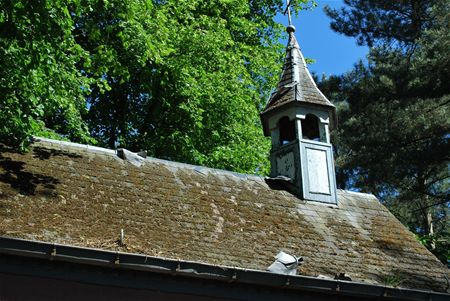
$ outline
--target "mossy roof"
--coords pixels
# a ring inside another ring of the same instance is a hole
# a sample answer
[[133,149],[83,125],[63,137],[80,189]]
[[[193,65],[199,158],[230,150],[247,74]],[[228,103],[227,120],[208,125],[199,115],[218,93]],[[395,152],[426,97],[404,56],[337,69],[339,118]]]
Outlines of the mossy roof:
[[[150,158],[145,159],[139,167],[119,158],[114,151],[76,144],[37,138],[28,153],[21,154],[2,146],[0,154],[0,235],[71,245],[129,252],[236,267],[264,270],[272,263],[279,250],[305,258],[298,274],[310,276],[332,276],[345,272],[354,281],[383,284],[394,280],[403,287],[444,291],[448,289],[448,270],[372,195],[338,190],[338,207],[302,200],[285,191],[271,189],[262,177],[242,174]],[[118,242],[121,229],[124,229],[124,246]]]

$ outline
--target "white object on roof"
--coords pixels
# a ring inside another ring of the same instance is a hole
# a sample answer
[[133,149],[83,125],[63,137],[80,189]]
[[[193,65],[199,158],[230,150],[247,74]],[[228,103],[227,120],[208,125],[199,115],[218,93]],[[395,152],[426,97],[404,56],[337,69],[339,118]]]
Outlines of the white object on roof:
[[119,148],[118,150],[117,148],[117,155],[124,160],[125,160],[138,167],[140,167],[143,163],[144,165],[145,158],[142,157],[142,153],[134,153],[123,148]]
[[282,251],[281,251],[276,255],[275,259],[277,259],[269,266],[267,270],[273,273],[283,274],[290,275],[296,275],[298,266],[302,263],[303,259],[286,253]]

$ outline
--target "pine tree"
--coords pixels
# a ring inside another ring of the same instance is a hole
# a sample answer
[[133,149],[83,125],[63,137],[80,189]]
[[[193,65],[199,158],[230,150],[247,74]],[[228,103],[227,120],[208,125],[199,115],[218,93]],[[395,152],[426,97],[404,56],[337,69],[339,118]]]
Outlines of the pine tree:
[[[450,3],[439,1],[431,1],[431,7],[426,10],[426,18],[434,20],[416,34],[408,36],[413,40],[398,40],[394,32],[392,36],[375,38],[371,43],[379,46],[371,48],[368,64],[359,64],[350,72],[342,76],[322,80],[321,86],[337,104],[339,111],[340,128],[335,134],[338,170],[341,174],[341,185],[349,186],[374,193],[385,202],[401,221],[420,237],[423,242],[444,261],[448,258],[449,242],[449,227],[448,223],[449,201],[450,113],[450,89],[448,82],[450,75]],[[399,43],[407,42],[415,47],[406,50]],[[356,7],[353,14],[360,16],[364,14],[365,6],[359,15]],[[362,29],[354,36],[367,36]],[[380,23],[395,22],[387,20],[388,13]],[[349,18],[348,23],[358,22]],[[398,41],[397,45],[392,45],[391,41]],[[342,15],[337,21],[343,22]],[[408,9],[403,12],[407,16]],[[407,29],[409,24],[403,24]],[[389,35],[388,29],[384,34]]]

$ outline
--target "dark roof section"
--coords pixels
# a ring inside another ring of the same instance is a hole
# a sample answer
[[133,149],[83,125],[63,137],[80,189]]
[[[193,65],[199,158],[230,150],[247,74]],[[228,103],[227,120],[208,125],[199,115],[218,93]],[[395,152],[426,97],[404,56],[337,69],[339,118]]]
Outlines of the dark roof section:
[[[114,151],[88,146],[39,138],[26,154],[17,153],[4,147],[0,150],[0,235],[3,236],[107,250],[137,253],[216,265],[264,270],[273,262],[273,258],[280,250],[305,258],[299,274],[314,277],[321,275],[333,277],[340,273],[347,273],[353,281],[384,285],[394,278],[401,287],[442,291],[448,290],[448,270],[424,247],[372,195],[338,191],[338,207],[304,201],[284,191],[271,189],[262,177],[241,174],[149,158],[144,159],[139,167],[119,158]],[[121,229],[124,229],[124,242],[119,241]]]
[[280,80],[276,89],[269,99],[265,109],[261,114],[264,114],[291,102],[301,102],[328,107],[334,110],[334,105],[327,99],[317,87],[307,68],[306,63],[294,34],[295,30],[294,26],[290,25],[287,29],[289,37],[282,73]]

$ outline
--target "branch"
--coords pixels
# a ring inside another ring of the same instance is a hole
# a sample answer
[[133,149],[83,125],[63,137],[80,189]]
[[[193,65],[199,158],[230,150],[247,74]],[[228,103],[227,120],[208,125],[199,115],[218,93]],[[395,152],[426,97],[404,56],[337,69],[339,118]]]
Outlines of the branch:
[[412,211],[414,212],[420,211],[431,207],[432,207],[443,204],[448,203],[450,204],[450,202],[447,198],[446,200],[441,202],[435,203],[434,204],[423,207],[421,207],[415,210]]

